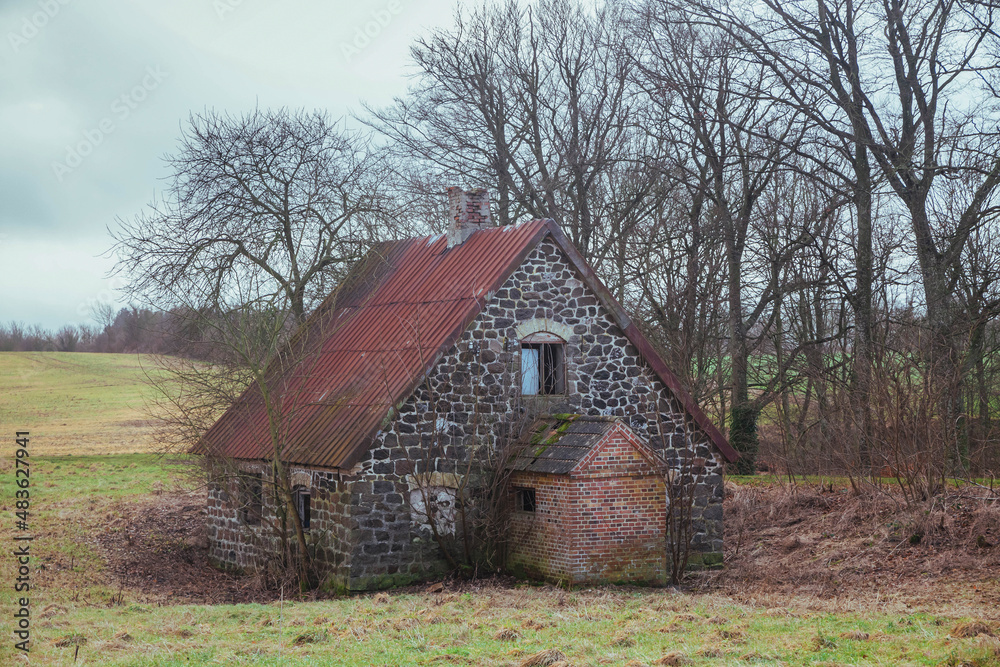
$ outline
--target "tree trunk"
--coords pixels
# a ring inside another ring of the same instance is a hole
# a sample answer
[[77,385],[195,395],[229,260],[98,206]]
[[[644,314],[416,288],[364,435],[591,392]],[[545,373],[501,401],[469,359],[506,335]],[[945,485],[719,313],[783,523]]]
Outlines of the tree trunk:
[[755,473],[758,448],[757,421],[759,409],[749,401],[748,382],[748,346],[746,329],[743,317],[741,293],[741,257],[735,242],[732,238],[728,252],[729,264],[728,286],[729,294],[730,343],[729,347],[731,371],[730,387],[731,401],[731,417],[729,437],[730,443],[741,456],[735,464],[737,474],[747,475]]
[[871,173],[867,150],[863,144],[857,144],[854,165],[857,183],[854,191],[857,217],[856,281],[854,303],[856,327],[852,397],[855,420],[858,430],[858,463],[863,475],[871,476],[873,472],[871,405],[871,390],[873,355],[873,279],[874,275],[872,237],[872,190]]

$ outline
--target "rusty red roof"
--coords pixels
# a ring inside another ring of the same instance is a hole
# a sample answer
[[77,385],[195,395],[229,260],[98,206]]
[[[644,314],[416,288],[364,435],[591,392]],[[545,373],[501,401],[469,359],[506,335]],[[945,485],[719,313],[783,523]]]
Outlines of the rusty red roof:
[[270,370],[265,393],[255,383],[208,431],[194,451],[246,459],[270,459],[273,455],[266,410],[267,396],[282,426],[283,461],[300,465],[345,469],[353,466],[368,448],[391,408],[410,395],[424,376],[455,343],[492,296],[546,235],[562,248],[585,282],[592,288],[660,378],[730,461],[738,456],[718,430],[708,420],[555,223],[548,219],[477,231],[460,244],[448,249],[444,234],[378,244],[306,322],[293,341],[287,369],[278,360]]

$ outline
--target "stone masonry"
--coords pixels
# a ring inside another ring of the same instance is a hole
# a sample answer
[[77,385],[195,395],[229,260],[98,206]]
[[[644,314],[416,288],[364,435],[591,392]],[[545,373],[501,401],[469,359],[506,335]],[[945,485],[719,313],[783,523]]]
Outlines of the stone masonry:
[[[308,479],[314,509],[310,537],[330,571],[328,586],[358,590],[400,585],[441,571],[447,567],[431,534],[429,521],[453,530],[455,520],[447,513],[447,495],[465,461],[480,447],[495,447],[512,422],[538,414],[567,413],[621,417],[656,449],[688,448],[694,460],[697,485],[693,515],[696,529],[692,547],[692,565],[714,565],[722,562],[722,459],[705,435],[684,418],[683,411],[594,295],[577,276],[557,245],[547,240],[540,243],[494,295],[451,350],[444,355],[412,395],[393,408],[364,458],[351,471],[296,470]],[[209,489],[209,530],[212,559],[220,565],[244,568],[266,543],[261,527],[241,525],[232,489],[217,483]],[[557,396],[520,396],[520,339],[539,330],[554,333],[565,339],[565,393]],[[432,520],[430,510],[414,511],[429,486],[439,498]],[[273,507],[264,509],[265,518],[273,515]]]

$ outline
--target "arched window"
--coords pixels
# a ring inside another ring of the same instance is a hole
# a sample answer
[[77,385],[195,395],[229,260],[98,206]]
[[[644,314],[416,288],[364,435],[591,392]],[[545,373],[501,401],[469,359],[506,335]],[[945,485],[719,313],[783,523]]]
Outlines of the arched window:
[[521,339],[521,346],[522,395],[548,395],[565,393],[565,341],[557,335],[547,332],[535,332]]
[[304,530],[308,530],[310,526],[310,516],[311,508],[310,504],[311,498],[310,493],[308,488],[300,485],[293,488],[293,500]]

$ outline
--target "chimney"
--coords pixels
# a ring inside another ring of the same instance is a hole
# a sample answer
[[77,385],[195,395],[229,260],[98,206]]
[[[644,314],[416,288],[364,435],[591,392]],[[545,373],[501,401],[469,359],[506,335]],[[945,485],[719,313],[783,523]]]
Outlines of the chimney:
[[474,232],[492,226],[489,209],[489,191],[483,187],[466,191],[459,187],[448,187],[447,191],[449,203],[448,248],[453,247],[462,243]]

